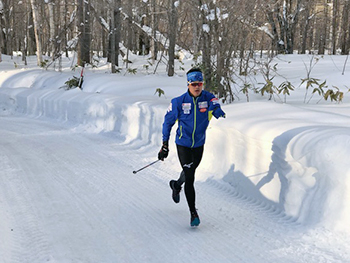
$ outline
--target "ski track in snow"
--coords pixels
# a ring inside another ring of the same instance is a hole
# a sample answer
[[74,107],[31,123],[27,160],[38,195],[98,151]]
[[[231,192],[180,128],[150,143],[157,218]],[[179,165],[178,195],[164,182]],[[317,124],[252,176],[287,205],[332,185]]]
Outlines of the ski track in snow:
[[308,229],[272,206],[247,197],[235,191],[233,187],[223,181],[211,180],[196,182],[198,211],[202,224],[197,228],[189,227],[189,214],[183,190],[180,204],[173,204],[168,181],[178,176],[178,171],[164,170],[165,164],[151,167],[135,175],[131,171],[144,165],[139,153],[155,150],[132,143],[125,144],[118,137],[81,133],[69,127],[40,120],[9,116],[0,116],[0,180],[0,221],[0,261],[5,263],[68,262],[243,262],[251,263],[272,262],[294,263],[350,262],[349,245],[342,242],[346,237],[337,237],[320,229]]

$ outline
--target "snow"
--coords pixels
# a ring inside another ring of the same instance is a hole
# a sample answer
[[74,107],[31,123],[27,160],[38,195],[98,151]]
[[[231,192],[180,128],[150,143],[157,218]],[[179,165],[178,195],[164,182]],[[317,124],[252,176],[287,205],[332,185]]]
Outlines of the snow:
[[[86,68],[82,90],[74,89],[66,91],[61,88],[70,77],[80,75],[80,70],[71,71],[72,60],[63,59],[63,72],[36,68],[36,58],[29,57],[28,66],[24,66],[19,56],[4,56],[0,66],[0,188],[0,262],[250,262],[349,262],[350,178],[349,158],[350,154],[350,97],[348,85],[349,66],[342,75],[346,56],[322,56],[312,69],[311,77],[327,80],[328,87],[336,86],[345,93],[342,103],[323,101],[316,95],[308,103],[304,103],[305,85],[299,85],[306,74],[306,66],[313,57],[306,55],[288,55],[276,57],[271,65],[277,64],[278,70],[273,81],[277,84],[287,79],[296,87],[284,104],[276,95],[272,101],[251,92],[249,104],[242,93],[234,103],[222,105],[228,118],[210,121],[204,155],[196,175],[197,205],[202,224],[194,230],[189,227],[189,214],[183,191],[180,204],[173,204],[168,181],[178,177],[180,171],[174,141],[174,126],[169,157],[134,175],[132,172],[156,160],[161,143],[161,125],[170,100],[186,91],[186,79],[184,71],[178,69],[176,77],[168,78],[165,73],[149,75],[143,66],[147,58],[134,56],[132,67],[138,69],[138,75],[131,75],[124,71],[119,74],[109,74],[109,65],[101,61],[97,68]],[[183,59],[181,66],[188,69],[193,61]],[[256,85],[263,79],[260,73],[251,81]],[[164,90],[165,96],[154,94],[157,88]]]
[[209,33],[210,31],[210,26],[207,24],[203,24],[202,27],[204,32],[205,32]]

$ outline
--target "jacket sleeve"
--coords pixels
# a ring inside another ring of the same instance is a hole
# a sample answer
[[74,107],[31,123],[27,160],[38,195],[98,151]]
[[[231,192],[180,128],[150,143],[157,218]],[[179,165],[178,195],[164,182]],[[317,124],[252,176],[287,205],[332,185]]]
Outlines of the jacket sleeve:
[[221,117],[225,118],[226,116],[225,112],[222,110],[218,99],[212,94],[211,93],[211,98],[209,102],[209,111],[212,111],[212,115],[217,119],[220,117]]
[[172,99],[172,100],[167,110],[167,112],[164,118],[163,128],[162,130],[163,138],[163,142],[169,140],[170,134],[172,127],[175,123],[178,118],[178,107],[176,99]]

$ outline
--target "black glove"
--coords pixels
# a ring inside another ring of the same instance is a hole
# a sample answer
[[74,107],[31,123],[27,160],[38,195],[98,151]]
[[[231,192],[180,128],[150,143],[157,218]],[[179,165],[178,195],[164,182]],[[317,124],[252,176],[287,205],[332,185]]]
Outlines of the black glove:
[[213,113],[214,116],[218,119],[219,117],[226,118],[226,115],[224,111],[219,107],[215,109]]
[[168,145],[168,141],[164,141],[162,146],[158,154],[158,159],[164,161],[165,158],[167,158],[169,151]]

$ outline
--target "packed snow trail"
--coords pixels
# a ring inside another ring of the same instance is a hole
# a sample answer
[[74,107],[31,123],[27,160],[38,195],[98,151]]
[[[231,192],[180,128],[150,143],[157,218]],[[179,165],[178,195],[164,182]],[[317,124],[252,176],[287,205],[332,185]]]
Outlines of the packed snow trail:
[[73,128],[52,122],[12,116],[0,116],[0,262],[7,263],[76,262],[92,263],[117,262],[243,262],[251,263],[274,262],[293,263],[350,262],[349,247],[344,238],[319,229],[308,230],[273,207],[237,194],[232,187],[223,181],[211,180],[196,183],[198,212],[201,219],[201,225],[193,230],[189,225],[189,214],[183,191],[180,204],[173,204],[168,181],[178,176],[177,171],[166,170],[166,162],[161,162],[135,175],[131,172],[146,164],[135,148],[123,143],[117,136],[82,133]]

